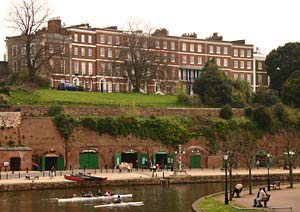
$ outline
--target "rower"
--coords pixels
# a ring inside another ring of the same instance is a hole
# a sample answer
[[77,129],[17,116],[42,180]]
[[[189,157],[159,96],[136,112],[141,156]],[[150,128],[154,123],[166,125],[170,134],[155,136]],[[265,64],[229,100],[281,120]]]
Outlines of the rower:
[[100,189],[99,189],[97,193],[97,196],[102,196],[102,193]]
[[114,203],[121,203],[121,198],[119,194],[118,196]]

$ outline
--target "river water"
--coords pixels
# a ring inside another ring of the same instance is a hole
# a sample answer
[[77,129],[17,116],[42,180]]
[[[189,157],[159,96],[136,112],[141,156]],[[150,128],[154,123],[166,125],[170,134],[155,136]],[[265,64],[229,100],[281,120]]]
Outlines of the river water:
[[134,206],[118,208],[95,208],[92,206],[102,204],[105,202],[98,201],[83,203],[58,203],[55,198],[63,198],[72,197],[73,194],[79,194],[83,191],[91,191],[95,194],[98,188],[93,188],[48,190],[30,191],[8,192],[0,192],[0,209],[4,212],[83,212],[97,211],[102,212],[179,212],[190,212],[192,203],[199,198],[206,195],[224,190],[224,185],[219,183],[210,184],[210,183],[204,184],[193,184],[171,185],[156,185],[134,186],[102,187],[102,191],[108,190],[116,193],[123,194],[131,193],[134,197],[123,201],[144,201],[144,206]]

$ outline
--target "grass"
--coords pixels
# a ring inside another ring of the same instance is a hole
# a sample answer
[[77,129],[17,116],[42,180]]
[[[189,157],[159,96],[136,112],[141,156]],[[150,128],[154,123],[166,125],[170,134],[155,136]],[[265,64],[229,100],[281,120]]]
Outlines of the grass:
[[45,105],[49,106],[58,105],[70,105],[93,106],[123,106],[150,107],[185,107],[177,103],[177,96],[173,95],[163,95],[146,94],[132,93],[110,93],[88,92],[66,91],[40,89],[29,92],[27,91],[17,91],[15,90],[11,92],[11,96],[8,99],[9,103],[15,105]]

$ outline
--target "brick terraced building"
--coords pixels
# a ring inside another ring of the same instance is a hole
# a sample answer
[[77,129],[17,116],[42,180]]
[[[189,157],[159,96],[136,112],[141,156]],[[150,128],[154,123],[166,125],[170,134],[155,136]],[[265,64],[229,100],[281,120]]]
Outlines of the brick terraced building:
[[[47,43],[47,46],[45,55],[50,56],[47,62],[41,68],[49,69],[51,72],[51,79],[52,87],[56,88],[62,83],[71,83],[88,91],[109,92],[124,92],[132,90],[132,86],[125,67],[129,57],[130,56],[122,54],[128,48],[128,32],[118,30],[117,27],[98,28],[94,28],[87,24],[83,24],[66,27],[61,25],[61,21],[58,17],[48,21],[48,26],[41,31],[45,34],[43,43]],[[149,38],[149,42],[145,48],[149,48],[149,51],[157,55],[163,62],[158,65],[159,73],[159,77],[153,77],[152,79],[142,80],[140,90],[146,93],[154,93],[158,92],[167,93],[174,93],[177,85],[184,85],[187,93],[193,95],[192,86],[193,81],[201,76],[201,71],[205,64],[208,60],[214,58],[219,67],[229,76],[235,79],[247,80],[253,89],[253,91],[260,87],[267,87],[269,82],[264,63],[265,56],[258,52],[254,52],[254,46],[251,44],[246,44],[244,40],[228,41],[224,41],[222,37],[215,33],[210,37],[205,39],[199,39],[195,33],[178,36],[170,36],[166,29],[160,29],[153,32]],[[10,71],[14,72],[22,69],[26,62],[22,58],[24,48],[17,37],[7,37],[6,41],[7,47],[7,55]],[[158,63],[157,59],[150,59],[150,63]],[[55,49],[59,49],[60,54],[55,54]]]

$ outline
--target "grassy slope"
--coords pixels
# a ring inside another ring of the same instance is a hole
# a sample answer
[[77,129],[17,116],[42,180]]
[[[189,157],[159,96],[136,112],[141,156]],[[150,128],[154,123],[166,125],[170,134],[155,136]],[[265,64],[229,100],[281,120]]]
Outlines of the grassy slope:
[[131,93],[110,93],[88,92],[61,91],[57,90],[51,90],[44,89],[40,90],[36,90],[32,92],[16,91],[11,92],[11,97],[9,98],[9,102],[14,105],[72,105],[95,106],[126,106],[149,107],[181,107],[184,106],[177,103],[177,97],[173,95],[164,95],[166,96],[156,95],[141,94]]

